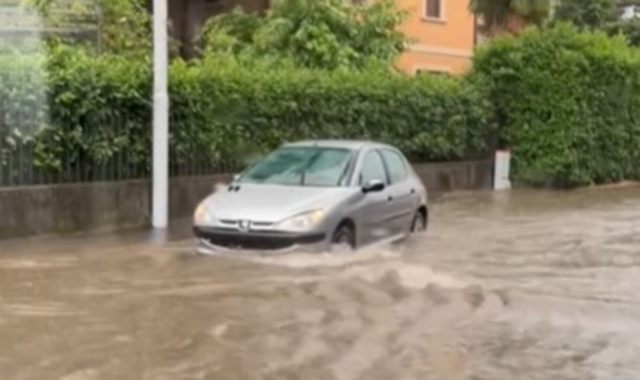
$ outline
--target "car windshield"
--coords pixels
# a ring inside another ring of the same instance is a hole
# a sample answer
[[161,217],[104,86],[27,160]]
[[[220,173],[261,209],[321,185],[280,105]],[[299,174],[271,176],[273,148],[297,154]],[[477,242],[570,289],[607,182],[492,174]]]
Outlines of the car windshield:
[[347,149],[308,146],[310,147],[285,147],[278,149],[251,166],[239,179],[238,183],[253,183],[319,187],[334,187],[345,186],[348,180],[348,174],[352,157],[352,151]]

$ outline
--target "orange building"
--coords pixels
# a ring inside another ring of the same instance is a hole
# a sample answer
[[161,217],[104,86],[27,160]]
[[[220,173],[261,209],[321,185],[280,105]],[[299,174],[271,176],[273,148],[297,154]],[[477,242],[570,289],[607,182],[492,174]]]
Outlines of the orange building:
[[468,10],[469,0],[398,0],[398,6],[409,11],[410,15],[403,27],[403,31],[415,40],[397,62],[397,67],[409,73],[429,72],[446,73],[462,73],[469,67],[471,58],[476,41],[476,19]]

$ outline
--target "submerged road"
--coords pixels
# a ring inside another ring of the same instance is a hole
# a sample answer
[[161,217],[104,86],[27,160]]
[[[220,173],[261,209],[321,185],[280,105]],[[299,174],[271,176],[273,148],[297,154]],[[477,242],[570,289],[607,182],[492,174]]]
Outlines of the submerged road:
[[567,192],[523,192],[454,195],[433,206],[430,232],[401,246],[379,248],[348,255],[293,254],[256,257],[197,257],[191,254],[190,241],[179,238],[159,247],[135,237],[111,236],[0,243],[0,380],[256,380],[411,380],[416,379],[459,380],[638,380],[640,371],[640,188]]

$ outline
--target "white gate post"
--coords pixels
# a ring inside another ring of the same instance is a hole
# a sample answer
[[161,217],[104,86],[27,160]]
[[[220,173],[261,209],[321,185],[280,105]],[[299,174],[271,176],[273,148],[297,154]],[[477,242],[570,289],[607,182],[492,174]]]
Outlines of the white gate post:
[[506,190],[511,188],[511,185],[509,177],[510,173],[510,150],[497,150],[495,156],[494,179],[494,190]]

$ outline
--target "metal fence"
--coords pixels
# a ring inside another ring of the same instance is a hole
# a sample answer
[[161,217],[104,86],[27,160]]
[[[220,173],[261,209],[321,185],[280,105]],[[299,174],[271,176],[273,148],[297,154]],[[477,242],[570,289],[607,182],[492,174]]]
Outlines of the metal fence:
[[[4,103],[0,96],[0,188],[41,185],[122,181],[150,178],[152,154],[151,143],[152,129],[150,108],[136,111],[100,111],[80,112],[76,118],[66,118],[62,115],[50,114],[47,107],[11,107]],[[213,132],[220,140],[213,146],[194,135],[197,130],[186,121],[172,119],[170,126],[169,177],[200,176],[235,173],[249,164],[254,153],[250,153],[237,146],[237,137],[225,139],[223,130]],[[478,152],[467,152],[466,160],[490,158],[490,152],[496,143],[492,135],[486,142],[489,149]],[[415,157],[414,162],[424,162]]]
[[[0,101],[0,187],[10,187],[70,183],[118,181],[150,178],[151,166],[151,140],[152,128],[149,115],[134,115],[126,113],[104,113],[96,112],[66,125],[58,125],[36,110],[4,110]],[[241,166],[237,161],[216,157],[210,152],[200,149],[177,149],[171,144],[169,170],[171,177],[208,175],[234,172]]]
[[[152,130],[151,105],[145,101],[117,103],[119,98],[109,98],[102,110],[95,106],[79,105],[75,110],[67,104],[58,108],[48,97],[47,92],[26,88],[20,96],[0,91],[0,188],[71,183],[106,182],[145,179],[150,178],[152,154],[151,144]],[[246,166],[268,146],[302,136],[315,137],[329,136],[338,138],[341,134],[338,127],[316,132],[303,129],[304,121],[293,118],[284,122],[282,134],[251,125],[254,119],[240,117],[233,119],[211,120],[181,113],[177,106],[170,123],[169,173],[171,177],[198,176],[234,173]],[[470,160],[492,158],[491,153],[496,145],[495,136],[487,136],[486,145],[489,149],[465,152],[462,159]],[[426,157],[410,157],[415,162],[433,161]],[[472,141],[478,137],[470,134],[468,147],[477,146]],[[344,138],[369,138],[368,134],[361,137],[353,134]],[[254,127],[251,133],[245,133],[249,126]],[[384,133],[376,138],[384,139]]]

